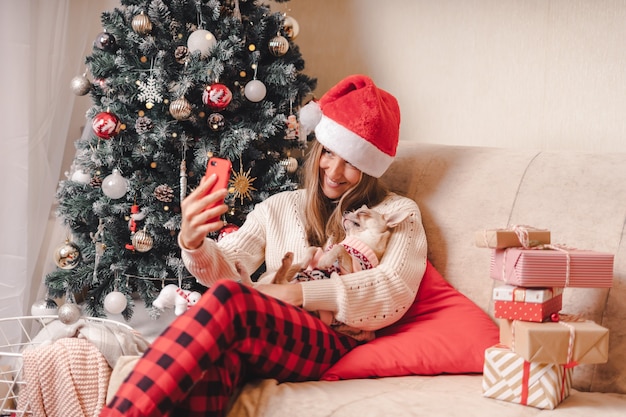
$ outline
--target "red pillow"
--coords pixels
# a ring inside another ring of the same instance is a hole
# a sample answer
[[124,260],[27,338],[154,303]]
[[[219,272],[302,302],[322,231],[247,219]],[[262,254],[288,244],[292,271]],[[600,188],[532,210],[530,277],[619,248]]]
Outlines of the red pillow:
[[499,330],[494,321],[472,301],[449,284],[432,265],[428,262],[415,302],[399,321],[377,332],[377,338],[372,341],[355,348],[322,375],[322,380],[330,380],[411,375],[423,375],[481,373],[483,368],[485,350],[499,342]]

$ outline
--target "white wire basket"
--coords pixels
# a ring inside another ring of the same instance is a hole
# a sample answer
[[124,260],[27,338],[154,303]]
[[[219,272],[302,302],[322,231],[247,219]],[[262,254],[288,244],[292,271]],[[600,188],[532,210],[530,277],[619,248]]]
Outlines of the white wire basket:
[[[23,376],[22,352],[24,348],[37,345],[33,340],[46,340],[47,325],[58,318],[55,314],[45,316],[27,316],[4,318],[0,318],[0,417],[15,417],[32,416],[29,404],[25,401],[18,402],[20,392],[26,385]],[[131,328],[123,323],[103,318],[81,317],[81,319],[90,322],[110,323],[127,328]]]

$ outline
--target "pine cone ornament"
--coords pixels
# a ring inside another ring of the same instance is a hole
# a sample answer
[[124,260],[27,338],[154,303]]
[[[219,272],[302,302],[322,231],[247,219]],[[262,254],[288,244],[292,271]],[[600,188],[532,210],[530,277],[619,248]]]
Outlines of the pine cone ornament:
[[174,54],[176,61],[181,64],[184,64],[189,54],[188,48],[185,46],[180,46],[176,47]]
[[155,197],[159,200],[159,201],[168,203],[172,201],[173,199],[174,194],[173,189],[169,186],[165,184],[164,184],[157,186],[154,192]]
[[153,121],[149,118],[144,116],[140,116],[136,121],[135,125],[135,129],[138,134],[142,134],[145,133],[153,128]]
[[99,188],[102,186],[102,182],[103,182],[102,178],[98,176],[93,176],[90,181],[90,185],[94,188]]

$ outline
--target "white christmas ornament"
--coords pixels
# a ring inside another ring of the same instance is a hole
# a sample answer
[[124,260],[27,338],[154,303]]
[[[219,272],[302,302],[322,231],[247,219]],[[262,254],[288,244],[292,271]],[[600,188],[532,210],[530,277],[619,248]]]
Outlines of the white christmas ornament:
[[181,315],[190,307],[196,304],[202,295],[195,291],[184,290],[173,284],[168,284],[162,289],[157,298],[153,301],[152,305],[161,310],[174,307],[176,315]]
[[254,79],[247,83],[244,89],[244,94],[248,100],[254,102],[258,102],[264,99],[266,95],[266,87],[261,81]]
[[202,59],[207,58],[211,49],[216,43],[216,39],[214,35],[207,30],[199,29],[191,33],[187,41],[187,46],[190,53],[196,51],[200,51],[200,55]]
[[58,312],[58,317],[61,322],[68,325],[74,323],[79,320],[82,314],[81,310],[76,304],[72,303],[65,303],[59,307]]
[[88,184],[91,180],[91,176],[87,173],[81,169],[77,169],[71,176],[71,180],[82,184]]
[[109,313],[114,314],[118,314],[122,312],[126,309],[127,305],[127,300],[123,293],[116,291],[112,291],[106,296],[103,303],[104,307]]
[[128,183],[127,179],[123,177],[120,173],[118,169],[113,169],[112,173],[106,177],[104,179],[101,186],[103,193],[108,197],[112,199],[118,199],[124,196],[128,189]]
[[31,307],[31,316],[38,316],[57,315],[58,307],[55,301],[51,299],[42,299],[35,302]]

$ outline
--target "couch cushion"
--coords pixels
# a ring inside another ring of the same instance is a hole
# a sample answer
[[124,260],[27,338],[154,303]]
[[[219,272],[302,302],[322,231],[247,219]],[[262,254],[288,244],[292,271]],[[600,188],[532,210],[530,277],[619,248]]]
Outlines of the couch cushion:
[[341,359],[323,375],[322,379],[327,380],[412,375],[426,375],[472,373],[482,373],[485,349],[497,343],[499,338],[498,327],[490,317],[470,300],[450,285],[432,265],[429,261],[415,301],[403,317],[397,322],[377,332],[377,338],[371,342],[358,346]]

